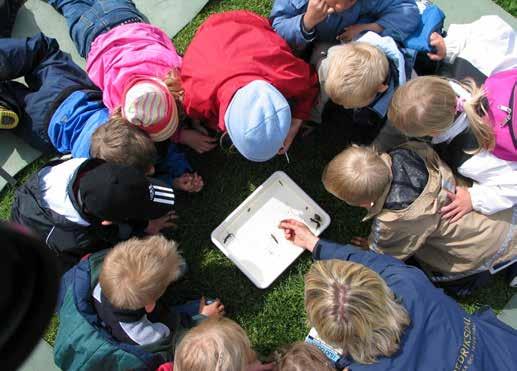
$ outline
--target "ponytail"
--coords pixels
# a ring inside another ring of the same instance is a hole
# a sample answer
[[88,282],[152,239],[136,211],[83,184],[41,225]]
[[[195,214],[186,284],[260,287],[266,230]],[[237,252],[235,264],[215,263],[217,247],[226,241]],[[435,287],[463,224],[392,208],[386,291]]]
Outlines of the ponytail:
[[487,121],[487,111],[484,103],[485,97],[485,92],[483,88],[478,87],[472,79],[465,79],[461,84],[471,95],[471,97],[463,103],[463,109],[469,121],[471,129],[476,138],[480,148],[475,152],[478,152],[482,149],[490,151],[495,147],[495,137],[491,126]]

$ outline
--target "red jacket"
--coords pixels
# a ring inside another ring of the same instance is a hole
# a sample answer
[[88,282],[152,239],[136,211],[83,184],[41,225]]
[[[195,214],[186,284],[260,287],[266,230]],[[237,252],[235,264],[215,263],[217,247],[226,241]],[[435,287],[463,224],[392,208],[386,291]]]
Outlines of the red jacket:
[[293,55],[289,46],[272,28],[267,19],[248,11],[232,11],[213,15],[201,25],[185,54],[181,71],[182,84],[185,90],[184,103],[187,114],[193,118],[205,121],[210,128],[226,132],[224,117],[227,107],[237,90],[255,80],[264,80],[276,87],[291,104],[293,118],[308,119],[319,88],[318,77],[310,65]]

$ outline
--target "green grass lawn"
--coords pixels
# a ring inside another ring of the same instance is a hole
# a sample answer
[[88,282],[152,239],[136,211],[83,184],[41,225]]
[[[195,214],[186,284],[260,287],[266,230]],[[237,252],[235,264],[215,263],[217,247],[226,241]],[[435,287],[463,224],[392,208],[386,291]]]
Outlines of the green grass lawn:
[[[190,268],[188,276],[176,286],[175,299],[179,301],[195,298],[203,294],[210,297],[220,297],[226,305],[228,316],[240,323],[248,333],[257,351],[266,354],[281,345],[302,339],[307,332],[306,321],[303,304],[303,277],[312,262],[309,254],[305,253],[267,290],[257,289],[210,241],[210,232],[255,189],[275,171],[283,170],[332,216],[332,224],[324,234],[325,238],[347,243],[353,235],[367,235],[369,226],[360,222],[364,213],[358,209],[349,207],[325,192],[321,182],[321,173],[326,163],[344,147],[343,138],[344,128],[325,126],[307,138],[298,138],[289,154],[292,163],[288,164],[283,156],[264,164],[250,163],[237,154],[227,154],[217,150],[204,156],[191,155],[192,163],[205,179],[205,189],[199,194],[192,196],[179,195],[177,209],[180,216],[179,228],[172,237],[179,241]],[[212,0],[205,8],[174,40],[180,51],[184,51],[200,23],[210,14],[231,9],[250,9],[267,16],[272,2],[268,0]],[[489,304],[498,312],[517,290],[511,290],[498,278],[490,287],[460,303],[470,312]],[[0,196],[0,217],[7,220],[13,193],[8,186]],[[58,322],[54,319],[45,338],[52,344]],[[42,160],[22,173],[18,179],[23,179],[43,164]]]

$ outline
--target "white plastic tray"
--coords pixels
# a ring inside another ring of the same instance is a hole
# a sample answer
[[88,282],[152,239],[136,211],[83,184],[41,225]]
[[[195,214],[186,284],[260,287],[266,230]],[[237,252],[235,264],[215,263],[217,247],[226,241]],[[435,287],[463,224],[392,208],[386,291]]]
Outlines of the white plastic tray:
[[317,236],[329,226],[331,220],[330,216],[315,202],[291,179],[283,171],[277,171],[259,187],[211,233],[212,241],[258,288],[265,289],[295,260],[302,254],[303,250],[285,239],[283,232],[278,227],[281,220],[290,218],[305,222]]

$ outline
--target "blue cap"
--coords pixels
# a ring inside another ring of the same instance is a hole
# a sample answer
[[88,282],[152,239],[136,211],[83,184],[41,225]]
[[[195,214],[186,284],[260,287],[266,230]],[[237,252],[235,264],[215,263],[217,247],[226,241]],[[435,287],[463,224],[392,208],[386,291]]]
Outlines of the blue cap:
[[225,114],[225,125],[231,140],[239,152],[249,160],[259,162],[266,161],[274,157],[282,146],[290,128],[291,122],[291,113],[289,105],[284,96],[270,83],[261,80],[257,80],[248,84],[236,92],[231,101]]

